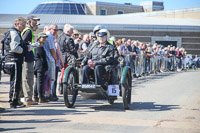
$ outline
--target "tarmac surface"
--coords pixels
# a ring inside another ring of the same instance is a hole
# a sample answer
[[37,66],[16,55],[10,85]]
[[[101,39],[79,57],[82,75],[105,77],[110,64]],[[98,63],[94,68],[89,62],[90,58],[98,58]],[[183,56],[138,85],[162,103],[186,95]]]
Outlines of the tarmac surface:
[[9,77],[4,74],[0,83],[0,132],[12,132],[16,133],[21,132],[50,132],[87,133],[109,133],[113,132],[118,133],[189,133],[200,133],[200,71],[190,71],[188,72],[178,72],[160,73],[156,75],[153,75],[136,79],[133,80],[132,95],[132,103],[129,110],[124,111],[121,97],[118,98],[112,106],[105,100],[86,100],[79,96],[75,104],[74,108],[66,108],[63,100],[63,96],[59,94],[59,100],[55,102],[44,103],[42,104],[30,106],[24,108],[12,109],[9,108],[8,98],[9,86]]

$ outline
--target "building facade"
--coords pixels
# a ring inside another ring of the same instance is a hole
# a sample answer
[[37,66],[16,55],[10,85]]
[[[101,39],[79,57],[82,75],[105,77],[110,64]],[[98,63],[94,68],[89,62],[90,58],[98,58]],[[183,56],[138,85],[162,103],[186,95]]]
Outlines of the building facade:
[[[156,42],[163,45],[173,45],[179,47],[184,47],[189,54],[196,54],[200,55],[200,19],[197,18],[200,16],[200,7],[196,8],[177,10],[168,11],[146,12],[142,12],[142,6],[135,6],[128,3],[124,4],[118,4],[101,2],[85,3],[87,4],[71,2],[67,1],[68,2],[51,2],[43,3],[37,6],[31,13],[35,15],[41,19],[39,28],[35,34],[37,34],[42,31],[45,25],[57,24],[59,29],[60,34],[65,24],[71,24],[76,29],[83,33],[88,33],[92,31],[95,26],[99,24],[103,25],[110,31],[111,35],[116,37],[118,39],[123,38],[135,40],[138,40],[145,43],[150,43],[152,44]],[[2,38],[4,32],[6,32],[13,24],[14,20],[18,17],[22,17],[26,18],[31,14],[0,14],[0,38]],[[171,15],[171,13],[179,14],[180,10],[185,10],[181,13],[188,14],[194,14],[194,17],[187,14],[187,18],[183,17],[182,18],[158,17],[161,16]],[[68,7],[67,10],[63,7]],[[128,13],[131,12],[138,12],[136,13]]]
[[141,1],[140,6],[142,6],[144,10],[144,12],[148,12],[157,11],[164,10],[164,3],[163,2],[155,1],[145,1],[147,2],[142,2]]
[[101,2],[98,1],[94,2],[90,2],[86,3],[87,7],[89,8],[93,15],[110,15],[121,14],[132,13],[139,12],[143,12],[143,8],[142,6],[134,5],[130,4],[132,3],[127,3],[121,4],[113,3]]
[[130,3],[119,4],[117,3],[99,2],[99,1],[94,2],[80,3],[68,1],[60,1],[56,2],[43,2],[34,8],[30,13],[31,14],[62,14],[81,15],[109,15],[122,14],[140,12],[144,12],[143,7],[138,5],[133,5]]

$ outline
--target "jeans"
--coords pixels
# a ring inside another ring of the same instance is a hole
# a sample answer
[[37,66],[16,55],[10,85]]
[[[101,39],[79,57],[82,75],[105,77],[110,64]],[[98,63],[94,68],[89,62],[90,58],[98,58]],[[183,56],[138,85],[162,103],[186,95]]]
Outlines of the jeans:
[[38,98],[39,95],[39,98],[43,98],[44,97],[43,92],[44,87],[43,89],[44,76],[44,72],[37,71],[36,76],[36,81],[34,87],[34,98]]
[[57,85],[57,81],[59,69],[60,68],[56,66],[55,74],[55,78],[54,79],[56,80],[52,81],[51,88],[51,96],[56,97],[57,97],[56,92]]

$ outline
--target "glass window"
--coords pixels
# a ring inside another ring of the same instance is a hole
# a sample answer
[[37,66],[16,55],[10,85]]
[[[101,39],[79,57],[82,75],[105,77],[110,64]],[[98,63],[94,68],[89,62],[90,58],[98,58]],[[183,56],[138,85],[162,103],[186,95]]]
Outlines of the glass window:
[[82,7],[85,11],[85,5],[83,4],[81,4]]
[[65,3],[63,7],[65,9],[69,10],[69,4],[67,3]]
[[56,7],[54,5],[53,7],[49,7],[49,10],[56,10]]
[[107,15],[107,13],[105,9],[100,9],[100,15]]
[[78,11],[80,15],[84,15],[85,13],[82,8],[80,4],[76,4]]
[[56,10],[50,10],[52,9],[48,10],[48,14],[54,14],[54,11]]
[[64,4],[62,3],[57,3],[57,7],[63,7]]
[[51,7],[56,7],[58,5],[55,3],[49,4]]
[[[48,3],[44,4],[40,4],[30,13],[35,14],[76,14],[85,15],[85,8],[86,8],[85,4],[68,3],[67,3]],[[106,10],[105,13],[103,14],[106,14]]]
[[38,12],[41,12],[43,14],[48,10],[41,10]]
[[45,6],[45,4],[41,4],[40,7],[40,8],[44,8]]
[[63,14],[70,14],[69,4],[68,3],[64,3],[63,10]]
[[54,14],[62,14],[62,10],[55,10]]
[[70,4],[71,15],[72,14],[78,14],[77,11],[76,6],[75,8],[75,4]]
[[69,10],[65,10],[64,8],[63,13],[64,14],[70,14],[70,11]]
[[124,14],[124,11],[117,11],[117,14]]
[[29,14],[34,14],[39,10],[39,6],[38,6]]

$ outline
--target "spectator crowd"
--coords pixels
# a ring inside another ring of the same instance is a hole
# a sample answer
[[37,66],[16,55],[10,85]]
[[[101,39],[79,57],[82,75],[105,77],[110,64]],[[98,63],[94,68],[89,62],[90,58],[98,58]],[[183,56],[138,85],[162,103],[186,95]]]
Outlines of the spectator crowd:
[[[74,59],[83,59],[90,51],[94,44],[98,39],[98,37],[106,36],[107,43],[115,47],[118,55],[123,58],[128,58],[127,63],[131,68],[132,72],[132,77],[136,78],[153,74],[171,71],[187,71],[192,65],[195,70],[198,69],[199,59],[196,54],[194,59],[188,55],[184,47],[176,47],[170,44],[165,47],[162,45],[156,43],[152,44],[124,38],[117,40],[114,36],[110,37],[110,32],[103,26],[97,25],[92,32],[85,34],[81,33],[69,24],[65,25],[62,33],[58,36],[58,26],[55,24],[44,26],[43,32],[39,33],[37,37],[34,36],[34,32],[38,29],[40,19],[35,16],[30,16],[26,19],[20,17],[15,20],[14,25],[4,36],[1,43],[3,44],[2,55],[5,56],[5,66],[4,71],[10,75],[10,85],[9,100],[11,108],[16,108],[43,103],[51,101],[58,101],[57,90],[57,83],[60,78],[58,78],[59,73],[62,69],[67,67],[70,62]],[[19,98],[24,98],[23,103]],[[102,34],[97,34],[100,30]],[[120,64],[118,68],[120,71]]]

